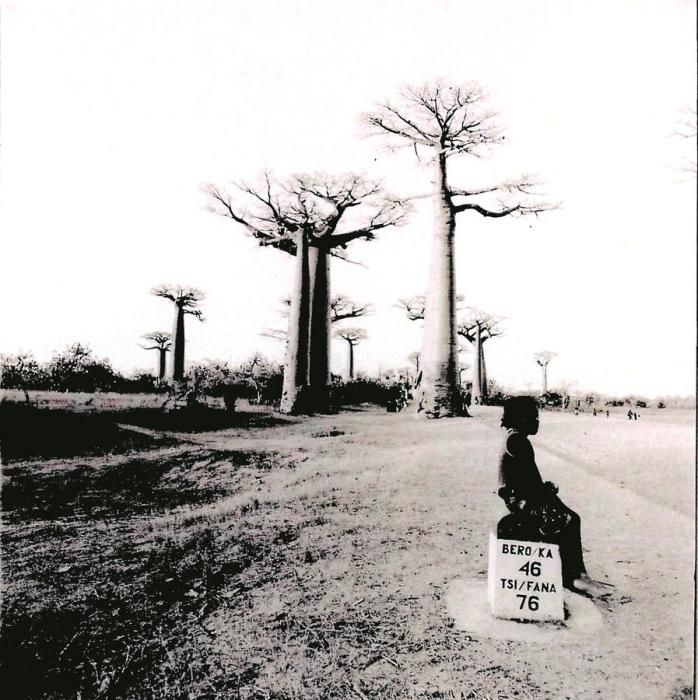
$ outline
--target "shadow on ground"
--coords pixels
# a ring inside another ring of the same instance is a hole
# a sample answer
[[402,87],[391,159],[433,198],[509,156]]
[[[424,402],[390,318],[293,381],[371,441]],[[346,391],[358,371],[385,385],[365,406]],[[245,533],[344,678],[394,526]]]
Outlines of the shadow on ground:
[[16,403],[6,402],[0,405],[0,451],[3,463],[31,459],[65,458],[86,455],[118,454],[155,447],[174,445],[177,441],[165,436],[142,434],[119,427],[117,423],[141,427],[153,430],[189,433],[234,428],[251,428],[266,427],[285,423],[284,419],[262,412],[238,413],[207,407],[184,408],[168,412],[157,409],[141,408],[99,413],[78,413],[66,410],[37,408]]

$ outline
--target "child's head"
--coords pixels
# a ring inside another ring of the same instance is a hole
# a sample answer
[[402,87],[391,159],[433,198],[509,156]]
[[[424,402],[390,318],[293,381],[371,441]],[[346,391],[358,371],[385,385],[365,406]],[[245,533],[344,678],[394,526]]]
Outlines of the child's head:
[[530,396],[519,396],[506,399],[503,408],[503,412],[501,422],[502,427],[516,429],[527,434],[534,435],[538,432],[539,423],[538,410],[538,406],[536,400]]

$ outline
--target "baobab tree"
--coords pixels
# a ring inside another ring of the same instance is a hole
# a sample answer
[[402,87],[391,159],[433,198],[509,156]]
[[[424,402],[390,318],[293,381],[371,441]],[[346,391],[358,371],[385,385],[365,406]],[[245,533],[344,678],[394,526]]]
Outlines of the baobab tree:
[[474,401],[482,402],[486,401],[489,391],[488,386],[484,348],[485,342],[490,339],[501,335],[502,331],[499,326],[500,318],[476,309],[471,308],[467,317],[458,322],[457,334],[467,340],[473,346],[474,354],[474,359],[472,379],[472,397]]
[[[256,188],[242,184],[236,187],[253,207],[251,212],[240,209],[228,192],[212,185],[206,188],[212,212],[232,219],[243,227],[263,245],[275,247],[296,256],[295,277],[290,309],[281,411],[292,413],[327,409],[329,400],[330,362],[330,321],[331,257],[347,259],[346,246],[357,239],[372,240],[378,230],[403,223],[405,210],[402,203],[384,196],[378,184],[352,174],[339,177],[323,175],[297,175],[284,182],[275,182],[265,173],[264,183]],[[359,207],[361,214],[353,214]]]
[[166,357],[172,346],[171,337],[169,333],[155,331],[141,336],[151,345],[140,345],[145,350],[158,350],[158,385],[164,381],[166,373]]
[[364,120],[373,134],[387,136],[393,145],[411,148],[419,161],[427,160],[432,168],[434,191],[413,198],[431,197],[434,205],[434,227],[429,280],[426,302],[422,355],[422,380],[417,410],[429,417],[464,415],[458,384],[456,325],[455,239],[456,214],[470,211],[484,217],[495,218],[538,213],[551,208],[549,204],[530,202],[535,182],[526,177],[485,187],[457,188],[449,183],[448,161],[458,155],[478,157],[484,155],[488,147],[503,142],[503,136],[495,121],[495,114],[485,107],[483,92],[474,84],[450,86],[437,82],[423,87],[408,87],[403,91],[397,104],[386,102],[364,116]]
[[348,380],[354,380],[354,347],[367,337],[367,334],[365,330],[360,328],[340,328],[335,333],[336,337],[340,338],[346,341],[348,345]]
[[549,351],[542,351],[535,353],[534,358],[537,364],[542,368],[543,384],[543,394],[547,394],[548,390],[547,373],[547,367],[548,365],[556,355],[556,353]]
[[184,380],[185,348],[185,315],[191,315],[200,321],[204,320],[199,306],[205,296],[201,290],[191,287],[161,285],[150,290],[154,295],[171,301],[175,306],[173,340],[172,366],[171,377],[173,381],[178,382]]

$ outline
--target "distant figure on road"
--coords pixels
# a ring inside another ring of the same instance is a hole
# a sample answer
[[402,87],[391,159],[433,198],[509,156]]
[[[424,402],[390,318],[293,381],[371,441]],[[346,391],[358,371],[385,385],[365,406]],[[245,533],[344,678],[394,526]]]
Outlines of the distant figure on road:
[[632,410],[629,409],[627,415],[629,420],[632,420],[633,416],[633,414]]
[[524,396],[511,398],[505,401],[501,425],[508,430],[499,466],[499,495],[504,501],[509,511],[527,523],[531,531],[535,531],[541,540],[559,545],[562,565],[563,586],[573,591],[594,595],[600,595],[605,592],[602,584],[591,579],[587,573],[583,558],[579,516],[564,504],[557,495],[558,489],[552,482],[543,482],[535,460],[534,451],[528,436],[537,434],[539,426],[538,408],[533,397]]
[[606,410],[606,417],[609,417],[610,415],[610,414],[609,410]]

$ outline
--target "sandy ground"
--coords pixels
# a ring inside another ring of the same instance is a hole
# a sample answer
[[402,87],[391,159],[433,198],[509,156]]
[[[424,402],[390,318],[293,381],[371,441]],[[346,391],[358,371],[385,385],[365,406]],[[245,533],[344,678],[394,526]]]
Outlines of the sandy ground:
[[[472,420],[417,421],[411,414],[350,414],[313,420],[313,426],[345,433],[329,438],[295,472],[269,478],[263,489],[276,503],[303,495],[304,506],[311,507],[331,484],[353,503],[348,513],[334,516],[333,524],[353,528],[354,567],[343,562],[340,570],[309,572],[321,590],[322,606],[337,599],[365,600],[368,584],[372,595],[409,602],[405,634],[443,635],[441,658],[427,672],[415,658],[404,659],[400,671],[384,665],[380,673],[409,673],[414,692],[440,691],[481,692],[490,697],[648,699],[692,697],[694,609],[693,596],[694,544],[694,435],[692,418],[674,421],[644,417],[639,422],[545,412],[535,446],[543,477],[556,482],[564,499],[581,514],[588,569],[595,577],[616,586],[609,600],[598,608],[603,622],[594,636],[558,635],[553,639],[504,640],[494,631],[459,629],[454,648],[447,605],[448,592],[486,579],[487,531],[504,512],[495,495],[497,455],[501,439],[498,409],[480,408]],[[266,431],[251,440],[268,449],[305,449],[308,424]],[[251,445],[250,439],[211,434],[198,438],[210,446]],[[221,619],[219,629],[241,632],[240,624]]]
[[[416,420],[410,411],[396,415],[374,410],[297,420],[272,428],[180,435],[183,445],[156,451],[164,460],[206,449],[260,451],[291,467],[233,473],[240,480],[227,496],[202,506],[177,508],[147,518],[148,531],[178,533],[203,521],[242,538],[266,531],[283,534],[283,557],[271,546],[268,557],[241,573],[221,597],[230,602],[210,611],[203,622],[202,634],[220,658],[245,681],[239,693],[242,698],[294,697],[536,699],[672,700],[693,697],[694,607],[695,413],[641,417],[640,421],[545,412],[534,445],[543,477],[559,484],[561,497],[581,515],[586,561],[591,575],[615,586],[606,602],[574,602],[567,626],[555,628],[489,620],[485,603],[488,533],[505,511],[496,494],[496,466],[503,433],[498,426],[500,409],[481,407],[472,419]],[[86,466],[127,463],[128,455],[82,459]],[[44,470],[63,469],[63,461],[43,466]]]

